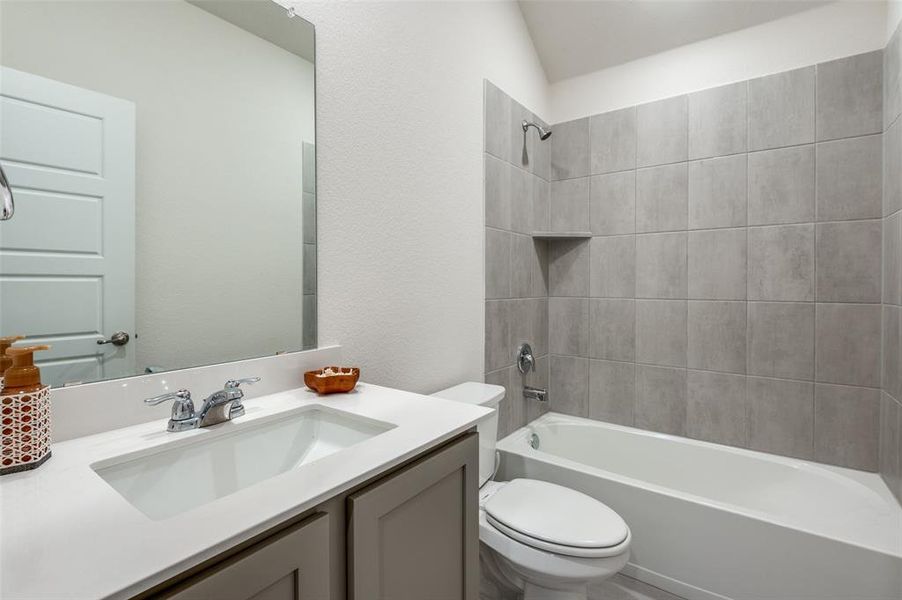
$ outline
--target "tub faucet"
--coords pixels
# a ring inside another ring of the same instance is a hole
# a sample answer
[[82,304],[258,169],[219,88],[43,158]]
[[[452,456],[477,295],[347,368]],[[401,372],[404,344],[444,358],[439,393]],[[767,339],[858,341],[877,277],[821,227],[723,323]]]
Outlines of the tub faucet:
[[532,399],[536,400],[540,402],[547,402],[547,391],[546,389],[531,387],[533,386],[524,386],[523,390],[523,394],[524,398],[528,399]]

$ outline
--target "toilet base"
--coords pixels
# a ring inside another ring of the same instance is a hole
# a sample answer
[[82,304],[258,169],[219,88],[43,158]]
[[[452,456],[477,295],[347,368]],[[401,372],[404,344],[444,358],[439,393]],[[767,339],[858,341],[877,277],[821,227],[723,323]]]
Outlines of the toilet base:
[[588,600],[588,586],[584,584],[580,585],[575,585],[566,589],[550,589],[531,582],[526,582],[524,586],[523,596],[523,600]]

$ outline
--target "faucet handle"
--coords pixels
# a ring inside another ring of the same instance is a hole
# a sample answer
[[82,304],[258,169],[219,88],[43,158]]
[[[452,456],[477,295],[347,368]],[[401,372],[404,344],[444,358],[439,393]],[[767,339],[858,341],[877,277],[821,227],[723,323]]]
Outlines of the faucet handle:
[[190,391],[186,389],[181,389],[175,392],[170,392],[157,396],[144,399],[144,403],[150,405],[157,405],[167,401],[174,400],[171,413],[171,417],[167,427],[168,431],[182,431],[196,427],[197,423],[194,406]]
[[191,395],[189,390],[185,389],[181,389],[175,392],[169,392],[156,396],[144,399],[144,403],[150,405],[156,405],[170,400],[174,400],[183,402],[186,400],[191,400]]
[[262,379],[259,377],[249,377],[236,380],[231,379],[226,382],[223,389],[231,389],[238,388],[242,384],[253,384],[260,381]]

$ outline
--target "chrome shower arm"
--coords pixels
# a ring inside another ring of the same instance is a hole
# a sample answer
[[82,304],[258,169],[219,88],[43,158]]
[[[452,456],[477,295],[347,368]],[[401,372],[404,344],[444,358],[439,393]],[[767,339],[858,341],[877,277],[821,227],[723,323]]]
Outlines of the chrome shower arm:
[[12,191],[1,164],[0,167],[0,195],[2,195],[2,209],[0,209],[0,221],[5,221],[10,219],[13,217],[15,210],[15,205]]

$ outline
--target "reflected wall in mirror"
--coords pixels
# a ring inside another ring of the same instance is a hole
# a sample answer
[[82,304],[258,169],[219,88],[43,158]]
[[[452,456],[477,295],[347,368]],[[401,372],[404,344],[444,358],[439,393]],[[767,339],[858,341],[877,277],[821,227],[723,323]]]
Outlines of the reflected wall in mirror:
[[0,336],[21,335],[53,345],[41,365],[45,382],[56,386],[249,358],[316,347],[316,295],[314,26],[269,0],[203,1],[1,1],[0,5],[0,161],[14,195],[15,214],[0,224]]

